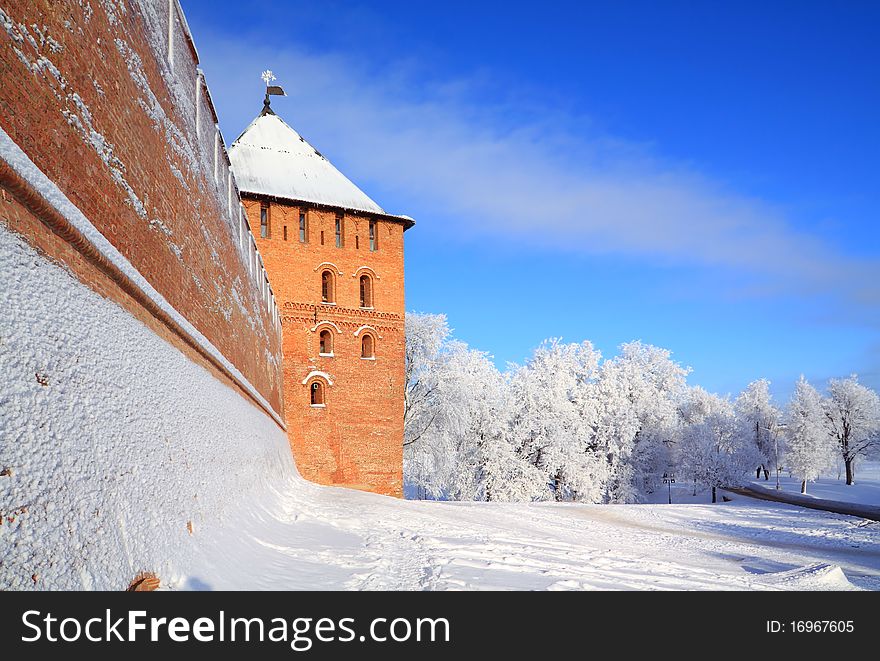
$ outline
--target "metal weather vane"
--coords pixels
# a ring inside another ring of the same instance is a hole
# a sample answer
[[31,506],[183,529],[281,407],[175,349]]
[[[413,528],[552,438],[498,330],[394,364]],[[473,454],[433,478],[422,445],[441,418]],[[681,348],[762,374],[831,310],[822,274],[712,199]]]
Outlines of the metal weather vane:
[[261,78],[264,82],[266,86],[266,91],[263,110],[261,114],[274,114],[270,107],[270,95],[287,96],[282,87],[270,84],[277,79],[273,72],[268,69],[261,73]]

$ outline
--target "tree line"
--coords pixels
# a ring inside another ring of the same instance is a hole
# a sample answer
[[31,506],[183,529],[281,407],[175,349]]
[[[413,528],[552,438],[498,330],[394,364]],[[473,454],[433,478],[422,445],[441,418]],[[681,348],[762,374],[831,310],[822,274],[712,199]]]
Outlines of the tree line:
[[564,343],[555,339],[544,341],[524,364],[498,371],[489,355],[453,338],[444,315],[408,314],[406,320],[406,362],[404,476],[410,493],[422,498],[494,501],[558,500],[596,503],[641,502],[662,485],[662,474],[672,472],[698,489],[711,489],[714,503],[717,488],[739,485],[752,476],[768,480],[774,471],[786,471],[802,480],[802,489],[839,460],[845,467],[847,484],[854,484],[857,461],[880,448],[880,397],[853,377],[829,380],[825,396],[801,377],[790,401],[783,408],[774,403],[767,380],[757,379],[733,400],[687,383],[690,370],[675,361],[667,350],[637,341],[621,345],[619,355],[605,360],[590,342]]

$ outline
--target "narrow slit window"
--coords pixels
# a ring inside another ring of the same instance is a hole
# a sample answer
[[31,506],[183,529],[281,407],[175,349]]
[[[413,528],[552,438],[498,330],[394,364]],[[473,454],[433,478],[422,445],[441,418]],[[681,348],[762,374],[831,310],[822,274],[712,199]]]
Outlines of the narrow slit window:
[[378,247],[377,240],[377,225],[375,220],[369,220],[369,247],[370,251],[376,251]]
[[337,215],[335,219],[335,243],[337,248],[343,247],[343,219],[341,215]]
[[324,245],[324,230],[320,231],[320,245]]
[[359,235],[356,235],[355,240],[355,248],[358,249],[359,249]]
[[307,240],[307,224],[306,213],[303,211],[299,211],[299,241],[305,243]]
[[286,241],[288,240],[288,228],[285,224],[285,226],[283,226],[283,240]]
[[261,205],[260,212],[260,236],[265,239],[269,237],[269,209],[267,205]]

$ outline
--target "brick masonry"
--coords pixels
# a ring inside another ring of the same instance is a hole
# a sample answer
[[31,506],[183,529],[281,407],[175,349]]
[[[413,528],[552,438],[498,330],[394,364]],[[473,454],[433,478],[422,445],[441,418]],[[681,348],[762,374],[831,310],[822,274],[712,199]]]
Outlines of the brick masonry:
[[[175,0],[93,1],[10,0],[0,10],[0,126],[162,296],[234,364],[277,412],[283,410],[280,321],[256,259],[207,89],[198,68],[197,53]],[[46,228],[44,219],[23,208],[8,189],[0,201],[0,220],[29,239],[51,258],[67,264],[82,281],[123,305],[199,362],[206,362],[135,303],[112,281]],[[221,379],[225,376],[208,365]]]
[[[402,493],[403,398],[404,388],[404,223],[365,214],[346,213],[343,217],[343,247],[336,247],[335,218],[342,210],[244,195],[244,206],[282,312],[283,332],[285,417],[291,446],[300,472],[306,478],[325,484],[343,485],[401,497]],[[322,271],[331,270],[335,281],[335,306],[322,303]],[[369,274],[373,285],[373,309],[360,308],[360,275]],[[312,407],[309,387],[316,378],[324,383],[325,407]],[[372,333],[375,341],[375,359],[361,358],[362,334]],[[333,339],[332,356],[319,355],[319,333],[329,329]],[[268,206],[269,238],[260,238],[260,206]],[[369,250],[369,220],[377,222],[377,251]],[[307,230],[306,242],[299,239],[299,211],[306,212]],[[324,372],[329,378],[317,376],[307,379],[312,372]]]

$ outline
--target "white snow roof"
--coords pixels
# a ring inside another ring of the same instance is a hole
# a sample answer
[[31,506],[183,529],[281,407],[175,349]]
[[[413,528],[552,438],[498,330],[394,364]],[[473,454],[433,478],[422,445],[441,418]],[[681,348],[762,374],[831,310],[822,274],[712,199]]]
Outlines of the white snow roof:
[[230,159],[240,191],[326,205],[398,218],[411,225],[412,218],[388,213],[339,171],[319,152],[278,116],[270,112],[257,117],[233,143],[229,150]]

